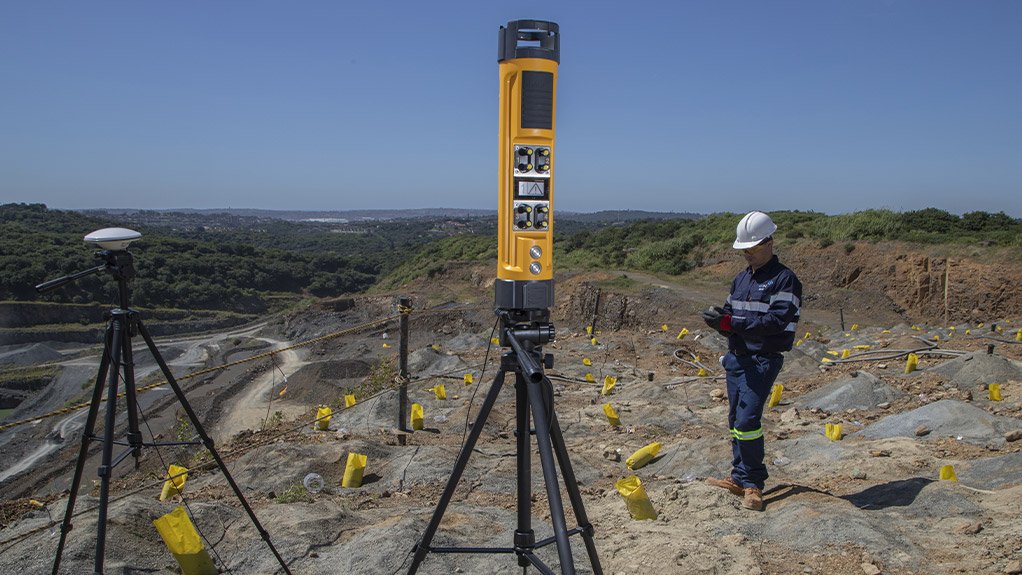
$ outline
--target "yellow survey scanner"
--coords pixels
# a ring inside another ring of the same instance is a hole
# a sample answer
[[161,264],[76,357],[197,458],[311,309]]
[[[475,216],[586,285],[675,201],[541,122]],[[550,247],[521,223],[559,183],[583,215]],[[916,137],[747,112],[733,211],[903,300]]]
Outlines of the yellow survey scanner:
[[502,309],[545,309],[553,306],[553,271],[552,267],[555,115],[557,74],[559,61],[559,29],[556,23],[534,20],[511,21],[499,31],[498,55],[500,87],[499,110],[499,143],[498,270],[495,291],[496,307]]

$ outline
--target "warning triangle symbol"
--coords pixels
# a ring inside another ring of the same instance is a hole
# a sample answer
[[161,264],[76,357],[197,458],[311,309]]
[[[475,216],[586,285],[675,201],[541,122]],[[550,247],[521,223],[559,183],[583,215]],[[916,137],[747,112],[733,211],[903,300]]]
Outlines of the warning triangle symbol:
[[534,182],[529,185],[526,196],[527,195],[531,197],[540,197],[544,195],[544,190],[542,185],[538,182]]

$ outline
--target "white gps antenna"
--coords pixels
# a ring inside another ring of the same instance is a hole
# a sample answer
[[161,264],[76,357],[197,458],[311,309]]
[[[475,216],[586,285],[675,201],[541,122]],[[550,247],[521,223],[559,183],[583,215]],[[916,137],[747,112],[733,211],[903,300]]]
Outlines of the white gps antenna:
[[122,228],[106,228],[94,231],[84,237],[85,242],[96,244],[103,249],[116,251],[126,249],[130,243],[141,238],[141,233],[130,229]]

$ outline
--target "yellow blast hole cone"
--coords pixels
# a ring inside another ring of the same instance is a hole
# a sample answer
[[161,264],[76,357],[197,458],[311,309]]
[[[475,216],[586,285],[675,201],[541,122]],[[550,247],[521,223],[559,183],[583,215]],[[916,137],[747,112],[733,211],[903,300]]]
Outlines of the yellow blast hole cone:
[[157,519],[153,523],[167,547],[178,563],[184,575],[217,575],[218,572],[203,544],[194,526],[183,508],[179,506],[169,513]]
[[624,498],[630,515],[633,519],[638,520],[656,519],[657,515],[640,480],[635,475],[619,480],[615,483],[615,487]]
[[849,358],[851,356],[851,352],[848,348],[842,350],[840,358],[843,359]]
[[587,335],[592,336],[593,332],[593,329],[591,325],[587,325],[589,326],[586,326],[586,331]]
[[181,493],[188,477],[187,472],[187,468],[172,464],[168,467],[168,480],[164,482],[159,501],[163,501],[173,496]]
[[591,366],[592,364],[592,360],[589,358],[583,358],[582,363],[586,366]]
[[601,391],[601,395],[610,395],[613,391],[616,384],[617,378],[613,376],[605,376],[603,387]]
[[608,420],[609,424],[615,427],[619,427],[621,425],[620,420],[618,415],[610,403],[604,403],[602,406],[605,414]]
[[958,480],[954,469],[952,465],[945,465],[940,468],[939,475],[940,480],[952,481],[957,482]]
[[353,407],[357,402],[356,398],[354,394],[348,394],[344,396],[345,407],[348,408]]
[[424,414],[423,405],[414,402],[411,407],[410,420],[411,426],[413,430],[423,430]]
[[685,336],[689,334],[689,330],[686,328],[682,328],[678,334],[676,339],[681,340],[685,338]]
[[361,486],[367,461],[367,456],[362,454],[352,453],[348,455],[346,466],[342,480],[342,487],[349,488],[356,488]]
[[918,357],[915,353],[910,353],[907,357],[904,373],[908,374],[916,370],[918,365]]
[[437,400],[446,400],[446,392],[444,384],[437,384],[433,389],[435,396]]
[[661,329],[662,332],[667,332],[669,328],[667,324],[662,324]]
[[332,409],[328,406],[317,408],[316,420],[316,429],[324,431],[328,429],[329,423],[332,417]]
[[474,378],[472,373],[465,373],[463,377],[463,380],[465,385],[469,385],[473,383]]
[[1022,342],[1022,328],[1020,328],[1016,333],[1015,337],[1015,341]]
[[768,400],[768,407],[772,408],[777,406],[780,402],[783,390],[783,384],[774,384],[771,390],[771,393]]
[[636,451],[626,461],[627,468],[634,471],[646,465],[655,458],[663,446],[657,442],[653,442]]
[[709,372],[704,368],[699,368],[697,375],[699,377],[705,377],[709,376]]
[[595,378],[592,373],[588,372],[587,371],[584,378],[586,382],[594,383],[595,382]]
[[994,401],[1002,401],[1001,392],[1001,384],[988,384],[988,390],[989,400]]

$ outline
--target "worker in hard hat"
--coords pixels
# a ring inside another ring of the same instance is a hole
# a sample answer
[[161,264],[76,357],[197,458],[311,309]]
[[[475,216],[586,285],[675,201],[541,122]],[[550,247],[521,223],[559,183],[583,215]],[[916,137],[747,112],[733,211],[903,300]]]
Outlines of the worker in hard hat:
[[764,439],[761,421],[763,410],[784,360],[782,353],[792,349],[800,313],[802,286],[795,273],[781,263],[773,252],[773,236],[778,228],[766,213],[754,211],[744,216],[738,224],[733,248],[741,251],[748,265],[732,282],[730,294],[723,307],[714,306],[701,313],[705,323],[728,338],[728,353],[720,360],[726,372],[729,413],[728,420],[733,455],[731,475],[723,479],[709,478],[706,483],[726,489],[743,498],[742,507],[758,511],[763,508],[762,492],[768,473],[764,461]]

